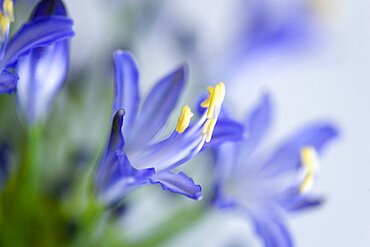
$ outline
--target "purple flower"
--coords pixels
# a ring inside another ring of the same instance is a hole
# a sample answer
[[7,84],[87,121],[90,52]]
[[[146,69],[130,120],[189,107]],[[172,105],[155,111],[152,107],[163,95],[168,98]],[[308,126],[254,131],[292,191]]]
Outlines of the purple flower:
[[271,124],[272,106],[268,96],[264,96],[261,102],[246,119],[244,123],[246,134],[245,140],[241,142],[221,145],[217,150],[217,168],[218,174],[216,187],[215,204],[218,208],[239,210],[253,221],[256,233],[261,237],[266,247],[284,247],[293,245],[292,239],[284,221],[284,216],[289,213],[317,206],[322,202],[322,197],[310,195],[309,190],[313,183],[318,169],[318,156],[323,150],[327,143],[338,135],[337,129],[329,123],[316,123],[309,125],[295,133],[275,147],[269,148],[263,144]]
[[[112,130],[109,141],[96,173],[96,186],[99,194],[106,202],[110,203],[120,200],[132,189],[142,185],[151,184],[160,184],[164,190],[181,194],[193,199],[201,199],[201,187],[193,182],[194,181],[182,172],[176,173],[172,170],[195,156],[212,137],[214,127],[217,121],[225,94],[225,87],[222,82],[213,87],[209,87],[209,96],[201,105],[207,110],[196,122],[190,123],[193,115],[189,106],[183,106],[176,128],[168,135],[164,135],[168,119],[178,100],[185,83],[185,67],[181,66],[170,73],[159,81],[150,92],[140,107],[139,78],[139,74],[134,59],[130,53],[123,51],[116,51],[114,55],[115,67],[115,94],[112,111],[116,114],[113,118]],[[221,138],[226,141],[229,137],[227,132],[221,132],[224,136],[214,138]]]
[[[45,16],[33,19],[21,26],[19,30],[8,40],[10,24],[14,18],[13,9],[13,2],[9,0],[4,0],[1,11],[0,30],[1,45],[0,52],[0,93],[14,93],[16,90],[17,83],[19,76],[13,71],[20,57],[29,53],[33,49],[37,47],[45,47],[58,41],[64,40],[73,36],[74,34],[72,29],[73,21],[65,16]],[[48,75],[44,75],[45,78]]]
[[[50,108],[55,97],[63,85],[67,74],[69,59],[69,39],[62,40],[58,40],[46,46],[33,48],[29,53],[20,57],[16,67],[16,71],[20,78],[17,87],[17,94],[18,104],[21,111],[30,125],[38,122],[46,116]],[[56,25],[56,20],[60,19],[64,22],[68,20],[66,10],[61,0],[42,0],[35,8],[30,20],[36,22],[47,18],[56,19],[53,21]]]

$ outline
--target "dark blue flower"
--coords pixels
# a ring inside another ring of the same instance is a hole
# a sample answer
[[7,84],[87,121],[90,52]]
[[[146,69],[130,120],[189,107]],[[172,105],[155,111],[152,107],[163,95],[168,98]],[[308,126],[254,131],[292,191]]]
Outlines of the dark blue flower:
[[284,214],[301,210],[319,205],[323,199],[318,196],[313,196],[308,192],[314,181],[318,167],[318,156],[323,150],[327,143],[338,135],[337,129],[329,123],[314,123],[300,130],[275,147],[269,148],[263,143],[266,137],[272,121],[272,105],[268,96],[264,96],[261,102],[246,119],[244,123],[246,134],[245,140],[239,143],[232,143],[221,145],[217,150],[217,171],[218,176],[216,187],[215,205],[220,208],[240,210],[253,221],[256,233],[260,236],[267,247],[285,247],[294,245],[284,221]]
[[[20,57],[26,55],[35,48],[40,47],[46,47],[56,42],[72,37],[74,33],[72,29],[73,21],[69,18],[65,16],[59,15],[59,12],[54,12],[58,14],[57,16],[52,13],[48,16],[48,15],[37,14],[33,16],[31,20],[20,27],[20,28],[8,42],[9,27],[11,20],[9,12],[14,13],[11,11],[6,11],[9,7],[5,8],[5,5],[9,3],[9,0],[3,0],[3,8],[1,12],[2,17],[6,16],[7,18],[2,18],[3,23],[0,20],[0,38],[2,36],[0,54],[0,93],[12,93],[16,91],[16,86],[19,76],[15,73],[14,69]],[[26,77],[36,76],[38,77],[43,76],[46,78],[49,74],[42,75],[43,71],[35,71],[38,73],[33,73],[25,73]],[[38,5],[41,6],[47,4],[47,2],[56,2],[54,1],[43,1]]]
[[[114,53],[115,67],[115,94],[112,111],[116,113],[113,119],[113,125],[110,139],[97,171],[96,182],[98,192],[105,201],[112,202],[120,199],[125,196],[127,192],[136,187],[147,184],[160,184],[164,190],[168,190],[195,199],[201,199],[201,187],[195,184],[192,179],[181,172],[175,174],[172,170],[193,157],[201,150],[205,143],[210,141],[220,112],[225,93],[224,83],[219,83],[214,87],[209,87],[209,97],[201,104],[207,111],[194,123],[189,123],[193,114],[188,106],[183,106],[176,128],[166,138],[164,133],[168,119],[178,100],[185,83],[185,67],[181,66],[160,80],[150,92],[139,109],[140,96],[139,91],[139,74],[133,57],[128,52],[118,51]],[[227,133],[223,131],[223,138],[227,141]]]
[[[18,61],[16,71],[20,78],[17,87],[17,97],[20,109],[26,117],[28,123],[32,124],[39,121],[47,114],[53,100],[63,85],[67,74],[69,59],[69,39],[64,39],[52,43],[47,46],[33,48],[28,54],[20,57]],[[37,21],[46,18],[66,18],[67,14],[62,0],[42,0],[36,7],[31,17],[31,21]]]

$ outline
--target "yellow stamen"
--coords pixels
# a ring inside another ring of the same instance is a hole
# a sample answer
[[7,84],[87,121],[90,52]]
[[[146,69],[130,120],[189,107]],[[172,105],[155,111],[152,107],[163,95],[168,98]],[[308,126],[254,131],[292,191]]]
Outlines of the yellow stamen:
[[9,26],[10,22],[9,21],[9,17],[5,15],[3,15],[0,11],[0,39],[3,40],[7,31],[8,31]]
[[303,180],[300,186],[300,193],[302,194],[306,193],[309,189],[310,188],[312,187],[313,183],[313,175],[311,174],[306,174],[306,175]]
[[190,123],[191,117],[193,117],[193,114],[189,106],[186,105],[182,107],[182,109],[180,117],[178,118],[178,122],[176,127],[176,131],[179,133],[183,133],[186,130]]
[[305,193],[313,183],[313,177],[314,173],[318,170],[319,164],[319,163],[316,151],[313,147],[303,147],[301,151],[301,158],[302,164],[305,168],[306,172],[305,176],[300,186],[300,193]]
[[207,118],[211,118],[214,117],[216,107],[220,107],[224,99],[225,93],[225,87],[224,83],[220,82],[213,88],[210,98],[210,100],[207,113]]
[[205,141],[208,142],[210,142],[211,139],[213,134],[214,128],[216,124],[216,120],[214,118],[210,118],[209,120],[208,118],[204,125],[202,131],[202,135],[205,135],[206,137]]
[[213,88],[214,87],[208,86],[208,97],[201,103],[201,107],[206,108],[208,108],[209,107],[212,94],[213,90]]
[[14,8],[13,1],[11,0],[4,0],[3,5],[3,9],[4,15],[9,17],[9,21],[12,22],[16,21],[15,20],[14,15]]

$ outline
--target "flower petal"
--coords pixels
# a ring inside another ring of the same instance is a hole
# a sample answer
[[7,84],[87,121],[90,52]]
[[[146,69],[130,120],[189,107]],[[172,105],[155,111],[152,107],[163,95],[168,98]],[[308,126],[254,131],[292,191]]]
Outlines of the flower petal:
[[326,123],[315,123],[299,131],[286,140],[285,142],[276,149],[267,161],[264,166],[265,172],[267,169],[269,174],[274,174],[287,171],[293,169],[297,169],[301,167],[300,154],[301,149],[306,146],[312,146],[319,153],[321,153],[326,144],[330,141],[338,136],[339,132],[334,125]]
[[71,37],[75,34],[72,29],[73,21],[69,18],[58,16],[54,16],[52,17],[47,17],[38,19],[24,24],[12,38],[9,43],[4,55],[3,59],[1,62],[1,68],[14,64],[20,56],[25,54],[29,52],[32,48],[43,46],[47,46],[55,42],[63,40]]
[[20,57],[17,64],[17,72],[20,78],[17,87],[17,96],[20,108],[27,117],[28,122],[32,124],[39,121],[42,118],[46,116],[51,106],[54,99],[64,83],[67,74],[69,58],[69,44],[68,40],[62,40],[46,47],[38,47],[31,50],[29,54]]
[[299,211],[303,210],[308,209],[319,206],[324,202],[324,199],[320,197],[306,196],[296,196],[298,197],[287,199],[283,205],[284,209],[285,209],[292,212]]
[[[103,155],[98,168],[96,175],[97,183],[97,187],[102,190],[104,190],[110,182],[112,175],[117,168],[118,164],[116,151],[122,151],[124,144],[124,139],[121,130],[123,122],[124,114],[124,110],[118,110],[113,119],[111,133],[108,144]],[[128,161],[126,155],[122,155],[121,161],[123,162]]]
[[202,127],[204,124],[206,119],[206,115],[203,115],[196,123],[191,125],[181,134],[175,131],[168,137],[158,142],[151,145],[146,145],[146,147],[141,147],[140,151],[129,155],[132,162],[137,169],[154,167],[157,172],[165,170],[171,170],[189,160],[200,152],[205,142],[205,135],[202,134]]
[[138,77],[139,79],[138,70],[136,64],[132,55],[128,51],[118,51],[114,52],[115,72],[115,93],[113,105],[113,113],[121,109],[125,109],[126,115],[124,124],[126,129],[130,130],[133,123],[136,118],[137,113],[140,99],[139,94]]
[[272,120],[272,106],[271,101],[269,95],[264,95],[261,100],[259,104],[255,107],[251,113],[246,119],[244,126],[247,137],[239,149],[243,150],[243,155],[246,156],[250,155],[260,143],[267,134],[271,124]]
[[161,172],[151,176],[150,181],[153,184],[159,184],[161,185],[163,190],[168,190],[172,192],[184,195],[192,199],[201,200],[202,196],[201,190],[202,192],[201,186],[195,184],[193,180],[182,172],[175,174],[168,172]]
[[278,217],[274,216],[262,216],[258,215],[253,218],[256,233],[262,238],[265,247],[289,247],[294,246],[289,232],[282,220]]
[[18,75],[11,73],[5,70],[3,70],[0,74],[0,94],[2,93],[6,93],[10,94],[11,93],[15,93],[16,91],[17,82],[19,78]]
[[140,114],[136,122],[135,131],[135,141],[138,143],[148,142],[152,138],[163,128],[168,119],[170,114],[176,105],[179,98],[181,92],[185,83],[185,67],[181,66],[158,82],[151,91],[147,97],[144,103]]
[[125,154],[122,150],[124,143],[124,141],[121,130],[123,122],[124,110],[120,109],[115,115],[113,121],[111,135],[107,146],[96,173],[96,187],[103,200],[110,204],[118,201],[124,197],[127,193],[130,190],[137,186],[145,184],[147,182],[147,178],[154,173],[154,169],[144,169],[138,170],[133,167]]
[[52,15],[67,16],[66,10],[62,0],[52,0],[54,1],[46,0],[41,0],[34,9],[31,19],[35,19],[37,18],[44,17]]
[[217,146],[223,143],[228,142],[234,142],[239,141],[243,139],[244,129],[243,125],[240,123],[236,121],[229,119],[223,119],[219,118],[215,127],[212,137],[211,141],[204,146],[204,148]]
[[297,189],[297,186],[293,186],[280,196],[279,195],[279,200],[278,202],[285,210],[293,212],[308,209],[319,206],[325,201],[322,197],[305,194],[300,193],[299,186]]

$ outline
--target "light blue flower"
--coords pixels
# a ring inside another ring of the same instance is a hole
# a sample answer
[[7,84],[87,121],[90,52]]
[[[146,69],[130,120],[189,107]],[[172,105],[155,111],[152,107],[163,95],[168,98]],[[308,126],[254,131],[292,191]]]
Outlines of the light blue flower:
[[[26,117],[28,123],[32,124],[36,123],[45,118],[50,108],[55,97],[63,85],[67,74],[69,59],[69,39],[65,39],[51,43],[47,46],[39,47],[34,48],[26,55],[20,57],[17,64],[16,71],[20,78],[17,87],[17,94],[18,104],[21,111]],[[67,14],[62,0],[42,0],[36,7],[31,17],[31,21],[37,21],[46,18],[66,18]]]
[[[135,61],[130,53],[123,51],[118,51],[114,53],[115,67],[115,95],[113,105],[114,118],[110,139],[97,171],[96,176],[96,184],[99,195],[106,201],[110,203],[120,200],[132,189],[139,186],[149,184],[160,184],[164,190],[181,194],[193,199],[201,199],[201,187],[195,184],[192,179],[182,172],[176,173],[172,170],[198,154],[205,144],[211,140],[213,129],[217,121],[225,94],[225,87],[223,83],[219,83],[214,87],[209,87],[209,96],[201,105],[206,108],[205,113],[194,123],[189,123],[193,114],[188,106],[183,107],[176,127],[170,135],[165,135],[168,119],[178,100],[185,83],[185,67],[181,66],[160,80],[150,92],[139,108],[140,97],[138,81],[139,76]],[[215,136],[216,139],[229,140],[228,131],[221,132],[222,136]]]
[[[67,39],[74,35],[72,28],[73,22],[71,19],[64,16],[50,16],[37,18],[32,20],[21,26],[19,30],[14,34],[8,42],[9,27],[11,22],[8,12],[14,13],[11,11],[5,11],[5,7],[1,13],[0,28],[1,45],[0,54],[0,93],[13,93],[16,91],[16,87],[19,77],[14,70],[20,56],[27,55],[33,48],[47,46],[55,42]],[[9,0],[4,0],[3,3],[9,3]],[[9,10],[13,8],[8,7]]]
[[218,176],[216,186],[215,205],[221,209],[237,210],[253,221],[256,233],[262,238],[265,247],[284,247],[293,246],[292,239],[284,221],[284,216],[288,213],[298,211],[320,205],[322,197],[310,195],[309,190],[315,179],[318,167],[318,156],[323,150],[327,143],[338,135],[337,129],[329,123],[314,123],[300,130],[278,145],[271,148],[264,144],[272,121],[272,105],[268,96],[264,96],[261,102],[246,119],[244,123],[246,134],[245,140],[239,143],[225,144],[219,147],[217,154],[217,171]]

